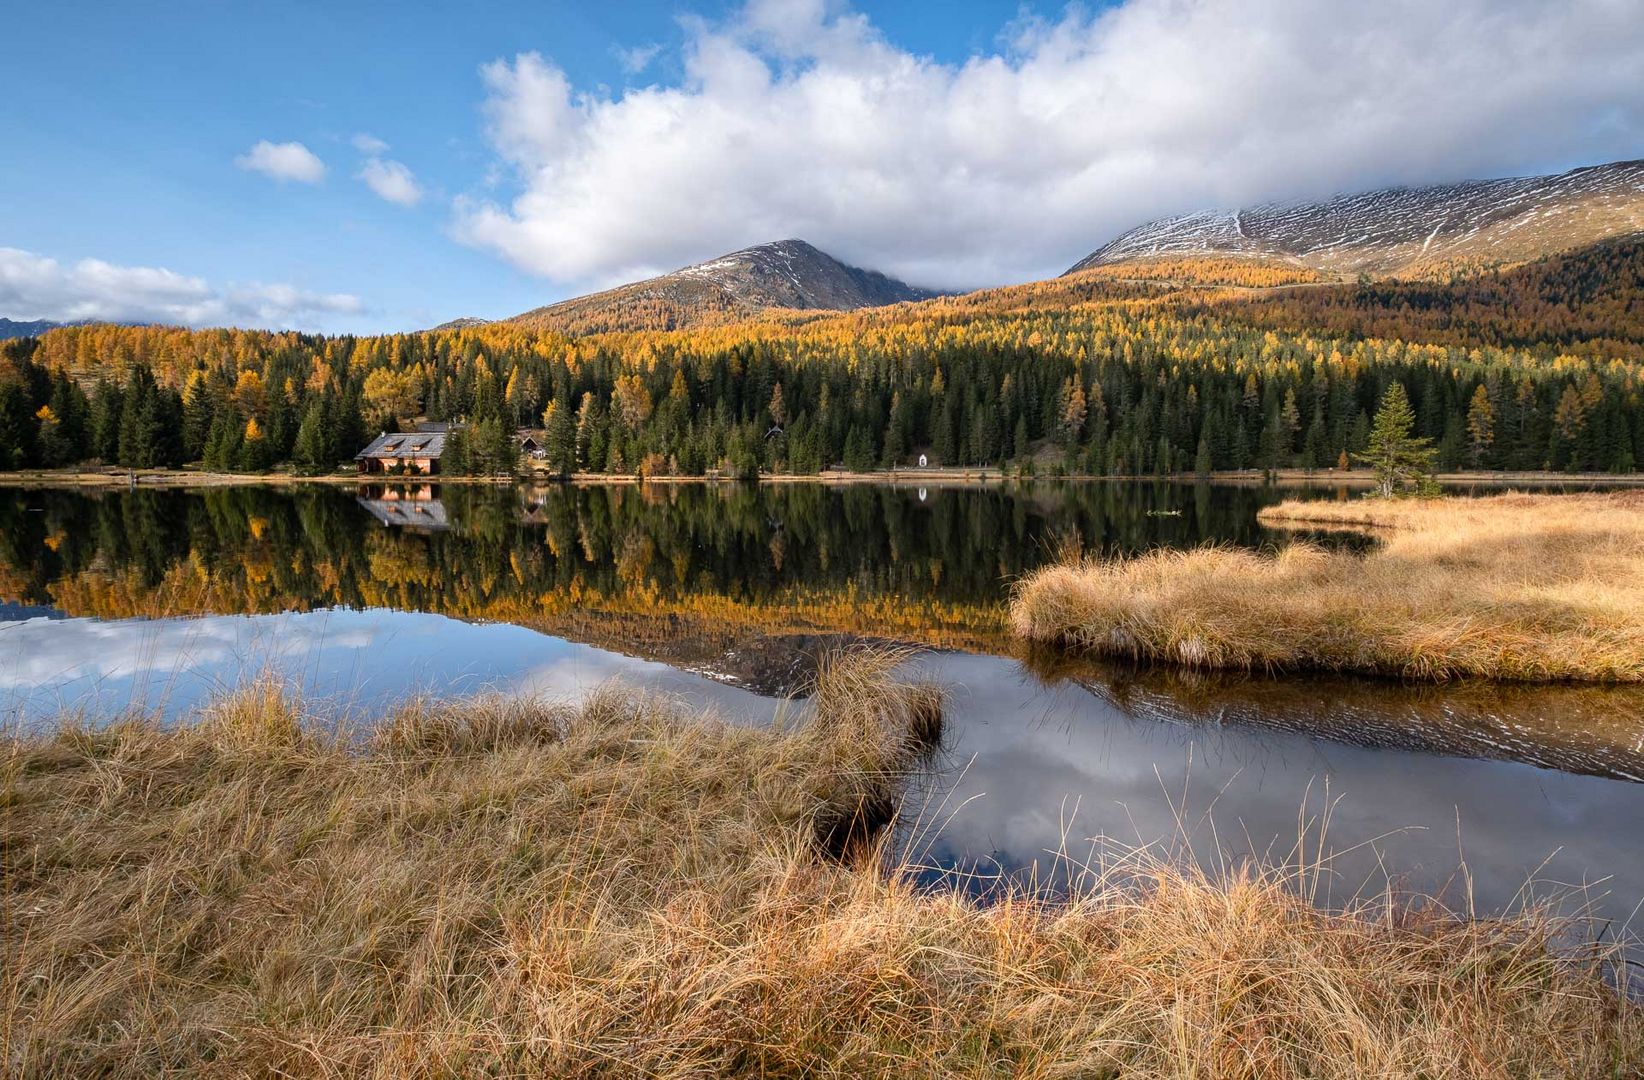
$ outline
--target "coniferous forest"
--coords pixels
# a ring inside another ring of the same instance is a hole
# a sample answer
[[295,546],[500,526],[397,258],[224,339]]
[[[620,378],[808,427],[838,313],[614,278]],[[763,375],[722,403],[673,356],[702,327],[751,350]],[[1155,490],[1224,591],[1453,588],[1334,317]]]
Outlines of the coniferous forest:
[[375,435],[421,419],[462,421],[443,471],[493,474],[515,468],[514,430],[540,429],[549,469],[561,473],[754,475],[905,466],[924,453],[932,465],[1014,467],[1104,476],[1343,466],[1366,448],[1377,403],[1395,381],[1409,394],[1417,435],[1433,440],[1439,468],[1633,473],[1643,455],[1644,241],[1634,240],[1445,281],[1246,286],[1235,282],[1291,279],[1171,264],[1152,281],[1105,269],[1045,282],[855,312],[774,312],[751,321],[690,329],[573,334],[552,326],[502,322],[452,330],[364,337],[102,325],[65,327],[0,348],[0,469],[87,464],[330,473]]

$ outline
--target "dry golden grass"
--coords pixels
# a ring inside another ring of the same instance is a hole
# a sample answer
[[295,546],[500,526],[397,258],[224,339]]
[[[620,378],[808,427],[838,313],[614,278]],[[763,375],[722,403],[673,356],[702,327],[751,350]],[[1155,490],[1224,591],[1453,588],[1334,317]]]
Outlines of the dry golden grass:
[[[3,764],[4,907],[0,911],[0,1033],[8,1075],[556,1076],[1474,1077],[1630,1075],[1644,1057],[1644,1017],[1601,978],[1599,957],[1549,952],[1554,923],[1532,916],[1482,923],[1380,907],[1334,915],[1314,910],[1281,874],[1249,871],[1220,880],[1135,857],[1065,903],[1019,895],[991,904],[914,887],[865,836],[940,724],[939,695],[894,682],[895,654],[864,654],[828,668],[802,723],[761,731],[724,725],[647,696],[609,689],[572,708],[501,699],[409,705],[370,731],[337,738],[300,722],[301,709],[265,682],[217,705],[195,726],[166,731],[138,722],[8,739]],[[841,820],[860,821],[856,844],[840,844]]]
[[1288,501],[1260,512],[1263,524],[1285,527],[1370,530],[1381,542],[1365,555],[1298,542],[1270,555],[1222,547],[1154,551],[1129,560],[1055,565],[1022,581],[1012,599],[1012,628],[1027,638],[1094,652],[1205,667],[1272,670],[1317,669],[1385,674],[1427,680],[1473,677],[1507,680],[1644,681],[1644,492],[1612,494],[1528,495],[1420,500]]

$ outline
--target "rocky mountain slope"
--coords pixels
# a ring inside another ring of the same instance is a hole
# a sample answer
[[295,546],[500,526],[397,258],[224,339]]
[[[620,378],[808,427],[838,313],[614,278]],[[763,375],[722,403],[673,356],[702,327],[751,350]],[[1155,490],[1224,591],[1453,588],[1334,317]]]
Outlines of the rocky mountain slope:
[[744,249],[666,275],[561,302],[521,314],[508,321],[585,333],[619,330],[666,329],[713,324],[747,318],[768,309],[847,310],[929,298],[937,293],[907,285],[880,273],[846,265],[802,240],[790,239]]
[[486,325],[491,320],[470,316],[466,316],[449,320],[431,328],[434,331],[443,331],[465,329]]
[[1629,161],[1577,169],[1560,175],[1474,181],[1420,188],[1396,188],[1338,196],[1321,203],[1261,206],[1239,210],[1206,210],[1151,222],[1125,233],[1073,266],[1067,273],[1140,259],[1231,255],[1285,261],[1325,271],[1414,277],[1460,265],[1496,265],[1518,263],[1644,230],[1644,161]]
[[35,337],[49,330],[66,324],[45,320],[19,321],[0,316],[0,340],[28,337]]

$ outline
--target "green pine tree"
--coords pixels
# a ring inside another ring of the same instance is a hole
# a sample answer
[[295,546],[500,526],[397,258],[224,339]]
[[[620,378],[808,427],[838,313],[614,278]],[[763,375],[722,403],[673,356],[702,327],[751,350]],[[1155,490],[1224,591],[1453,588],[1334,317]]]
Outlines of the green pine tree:
[[1208,478],[1213,471],[1212,456],[1208,437],[1200,437],[1195,458],[1195,475],[1201,478]]
[[306,471],[316,473],[328,471],[335,465],[338,453],[331,441],[326,407],[322,395],[315,395],[305,411],[294,441],[292,456],[297,465]]
[[568,476],[575,471],[577,463],[577,426],[568,396],[561,396],[551,402],[545,411],[544,420],[545,427],[544,448],[549,465],[562,477]]
[[1413,436],[1415,417],[1403,385],[1395,381],[1388,386],[1373,421],[1366,450],[1357,458],[1375,471],[1378,495],[1389,497],[1408,488],[1419,488],[1430,481],[1435,451],[1427,438]]

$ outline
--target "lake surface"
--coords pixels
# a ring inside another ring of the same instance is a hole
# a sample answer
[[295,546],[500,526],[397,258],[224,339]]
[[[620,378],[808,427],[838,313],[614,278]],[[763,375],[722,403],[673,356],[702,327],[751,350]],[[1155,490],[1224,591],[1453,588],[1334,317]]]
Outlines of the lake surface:
[[[1331,853],[1318,895],[1333,902],[1375,892],[1389,883],[1485,913],[1582,885],[1581,903],[1622,931],[1644,893],[1644,689],[1417,687],[1377,680],[1211,676],[1075,661],[1026,650],[1004,632],[1004,603],[1011,580],[1063,552],[1126,553],[1212,541],[1251,546],[1286,544],[1291,537],[1256,524],[1258,507],[1286,496],[1350,498],[1336,488],[1044,482],[1028,487],[708,485],[493,488],[219,488],[200,492],[0,490],[0,709],[11,726],[43,724],[68,711],[104,716],[135,708],[181,718],[210,693],[268,669],[282,673],[320,715],[362,714],[408,693],[520,689],[565,697],[613,678],[666,690],[741,722],[762,723],[831,646],[864,638],[920,645],[911,665],[951,689],[947,745],[938,768],[915,799],[910,851],[936,874],[950,867],[1061,883],[1088,857],[1092,839],[1184,847],[1206,862],[1248,854]],[[1338,534],[1313,539],[1362,547],[1363,538]]]

